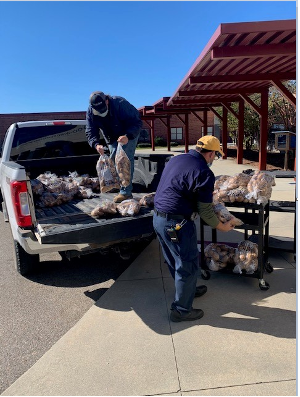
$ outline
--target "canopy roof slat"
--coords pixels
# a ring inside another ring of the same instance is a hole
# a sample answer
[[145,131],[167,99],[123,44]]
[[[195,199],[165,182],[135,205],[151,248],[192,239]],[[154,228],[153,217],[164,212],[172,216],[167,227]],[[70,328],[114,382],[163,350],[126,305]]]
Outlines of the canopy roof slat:
[[217,29],[174,93],[170,98],[167,104],[170,108],[181,105],[186,108],[197,103],[204,105],[206,99],[208,106],[213,102],[221,102],[226,99],[240,98],[239,91],[243,94],[247,93],[258,92],[271,86],[273,80],[291,80],[296,78],[296,20],[253,22],[221,24]]

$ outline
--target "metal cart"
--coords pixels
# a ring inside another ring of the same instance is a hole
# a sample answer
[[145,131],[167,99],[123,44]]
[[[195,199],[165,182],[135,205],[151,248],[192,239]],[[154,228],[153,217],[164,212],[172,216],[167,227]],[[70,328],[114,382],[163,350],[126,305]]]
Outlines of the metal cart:
[[[235,229],[244,229],[244,239],[249,240],[258,244],[258,269],[252,274],[241,273],[243,276],[259,278],[259,288],[262,290],[267,290],[271,287],[268,282],[263,279],[265,270],[270,274],[274,269],[268,261],[269,249],[269,201],[266,205],[260,204],[241,203],[237,202],[229,203],[225,202],[226,207],[230,207],[230,213],[245,222],[240,226],[236,226]],[[204,237],[204,228],[207,224],[200,218],[200,242],[201,250],[200,257],[201,277],[207,281],[210,277],[210,272],[206,265],[204,253],[205,244]],[[212,229],[212,242],[217,243],[217,229]],[[218,271],[222,273],[226,273],[237,274],[232,272],[232,269],[223,269]],[[234,208],[243,209],[243,211],[234,211]]]

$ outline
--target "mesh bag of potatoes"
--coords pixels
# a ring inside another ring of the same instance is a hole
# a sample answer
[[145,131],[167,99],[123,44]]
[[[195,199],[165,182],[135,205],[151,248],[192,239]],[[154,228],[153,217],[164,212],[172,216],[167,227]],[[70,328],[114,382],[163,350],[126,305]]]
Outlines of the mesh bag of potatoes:
[[253,199],[258,203],[256,204],[261,204],[266,205],[271,196],[272,192],[272,186],[275,186],[275,178],[268,172],[256,171],[248,183],[247,188],[249,192],[246,197],[249,199]]
[[257,270],[258,266],[258,246],[257,244],[247,240],[240,242],[235,252],[233,259],[235,265],[232,272],[242,274],[243,269],[247,274],[253,274]]
[[32,190],[33,194],[39,196],[43,193],[45,189],[43,183],[37,179],[32,179],[34,180],[30,180]]
[[34,188],[33,192],[35,197],[35,204],[40,208],[57,206],[70,201],[77,195],[79,190],[77,185],[72,182],[64,181],[63,178],[59,177],[55,174],[48,171],[43,174],[40,174],[31,184]]
[[126,187],[130,185],[131,177],[131,165],[130,161],[123,148],[121,143],[118,143],[115,159],[115,163],[117,172],[119,177],[120,183],[122,187]]
[[213,209],[216,214],[218,218],[222,223],[227,223],[225,222],[231,221],[231,224],[235,226],[239,226],[243,224],[243,221],[231,214],[225,206],[225,205],[221,203],[216,203],[218,204],[213,204]]
[[101,193],[105,193],[120,188],[119,178],[113,161],[111,158],[104,154],[100,156],[96,166],[97,173],[99,178],[100,188]]
[[226,188],[227,180],[231,178],[231,176],[227,175],[218,175],[220,176],[216,176],[215,181],[214,189],[217,190],[226,190]]
[[117,214],[117,204],[108,200],[103,200],[98,206],[91,211],[91,215],[96,218],[104,217],[105,216],[109,216]]
[[245,196],[249,193],[247,189],[248,184],[251,179],[250,175],[243,173],[238,173],[232,176],[222,175],[216,178],[214,189],[213,198],[213,203],[224,202],[255,202],[254,198],[250,200]]
[[123,216],[133,216],[138,214],[140,209],[140,205],[139,202],[134,199],[123,200],[120,204],[117,205],[117,211]]
[[225,244],[211,243],[204,249],[204,254],[206,259],[206,263],[208,268],[213,271],[217,271],[223,269],[229,264],[233,264],[233,258],[235,254],[235,248],[229,246]]

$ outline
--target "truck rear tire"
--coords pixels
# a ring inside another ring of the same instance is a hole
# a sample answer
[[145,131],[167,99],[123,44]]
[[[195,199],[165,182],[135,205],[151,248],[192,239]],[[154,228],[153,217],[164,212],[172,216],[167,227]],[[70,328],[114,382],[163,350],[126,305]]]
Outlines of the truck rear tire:
[[27,275],[34,272],[36,270],[39,263],[39,255],[37,254],[32,255],[27,253],[18,242],[14,240],[15,263],[15,265],[17,272],[23,276]]

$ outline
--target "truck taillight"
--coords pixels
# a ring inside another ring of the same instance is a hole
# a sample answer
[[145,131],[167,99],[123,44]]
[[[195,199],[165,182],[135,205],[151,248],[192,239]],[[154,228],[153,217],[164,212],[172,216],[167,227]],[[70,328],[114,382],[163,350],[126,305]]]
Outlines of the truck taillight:
[[69,125],[73,124],[71,122],[63,121],[52,121],[54,122],[49,122],[45,123],[46,126],[53,125]]
[[30,214],[28,198],[28,194],[26,181],[13,181],[9,184],[11,185],[12,200],[18,226],[25,227],[32,226],[32,219]]

